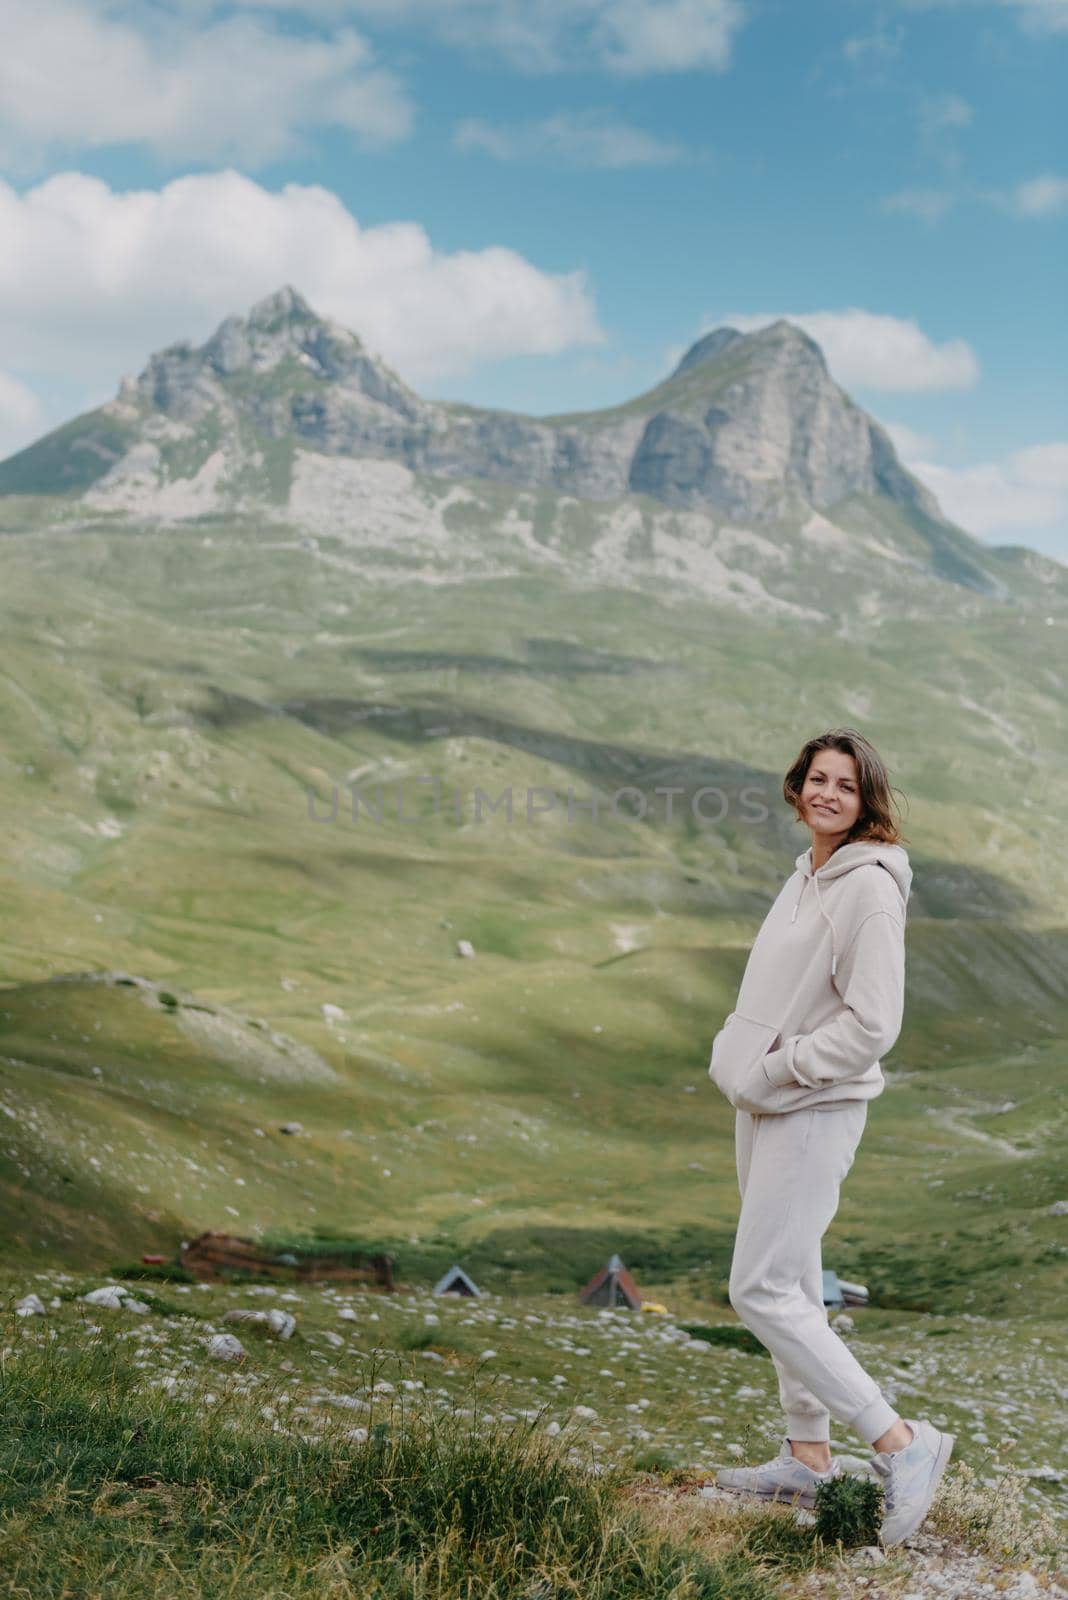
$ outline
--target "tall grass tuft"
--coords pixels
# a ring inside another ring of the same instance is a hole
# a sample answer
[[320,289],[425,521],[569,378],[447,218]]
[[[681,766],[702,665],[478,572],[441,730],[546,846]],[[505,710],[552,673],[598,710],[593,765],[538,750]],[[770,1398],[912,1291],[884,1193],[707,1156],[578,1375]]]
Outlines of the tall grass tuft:
[[530,1425],[504,1425],[484,1416],[438,1415],[427,1405],[377,1425],[357,1444],[342,1424],[328,1423],[312,1437],[263,1419],[264,1393],[248,1394],[236,1375],[216,1380],[217,1404],[198,1408],[146,1382],[111,1332],[73,1348],[16,1330],[13,1347],[0,1356],[0,1564],[8,1595],[94,1600],[122,1592],[131,1600],[216,1600],[251,1593],[268,1600],[590,1600],[769,1600],[765,1580],[742,1558],[712,1559],[648,1526],[622,1499],[614,1473],[589,1474],[568,1460],[565,1446]]

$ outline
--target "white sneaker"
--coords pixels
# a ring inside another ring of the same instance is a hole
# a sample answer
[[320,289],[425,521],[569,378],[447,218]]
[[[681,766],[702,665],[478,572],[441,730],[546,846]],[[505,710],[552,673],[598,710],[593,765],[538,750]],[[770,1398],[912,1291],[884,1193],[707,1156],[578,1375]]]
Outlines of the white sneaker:
[[905,1419],[914,1436],[909,1445],[894,1453],[876,1452],[869,1464],[884,1488],[884,1516],[880,1532],[882,1546],[898,1544],[915,1532],[927,1514],[953,1449],[954,1435],[939,1432],[930,1422]]
[[789,1501],[807,1509],[814,1509],[817,1486],[841,1475],[836,1460],[827,1471],[818,1474],[793,1455],[789,1439],[785,1439],[776,1458],[758,1466],[729,1468],[716,1471],[716,1485],[734,1492],[753,1495],[761,1498]]

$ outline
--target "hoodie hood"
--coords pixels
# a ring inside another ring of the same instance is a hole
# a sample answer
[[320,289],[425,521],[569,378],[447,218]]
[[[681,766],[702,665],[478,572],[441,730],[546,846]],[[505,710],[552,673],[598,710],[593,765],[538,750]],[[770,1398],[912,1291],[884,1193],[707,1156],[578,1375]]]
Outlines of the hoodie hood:
[[901,845],[870,841],[855,841],[838,847],[827,862],[817,870],[813,871],[811,846],[797,857],[795,864],[801,876],[800,890],[790,920],[794,922],[809,884],[813,886],[820,912],[830,926],[832,955],[831,974],[833,979],[837,969],[836,926],[822,903],[820,884],[843,876],[860,866],[874,863],[888,871],[896,884],[902,899],[902,917],[906,909],[913,875],[906,850]]

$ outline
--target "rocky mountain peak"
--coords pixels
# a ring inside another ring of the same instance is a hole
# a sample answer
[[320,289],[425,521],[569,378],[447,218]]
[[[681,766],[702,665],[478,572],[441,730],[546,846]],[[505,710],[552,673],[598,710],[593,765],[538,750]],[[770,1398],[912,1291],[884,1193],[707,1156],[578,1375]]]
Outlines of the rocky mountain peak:
[[675,378],[706,361],[715,359],[733,344],[744,337],[738,330],[728,326],[723,326],[703,336],[690,347],[670,375]]
[[419,413],[423,403],[387,366],[368,352],[357,335],[339,322],[320,316],[292,286],[284,286],[255,304],[245,316],[231,314],[199,348],[184,340],[153,355],[132,390],[128,382],[120,392],[120,403],[129,404],[134,392],[142,406],[184,422],[195,422],[211,412],[249,414],[274,437],[291,430],[294,417],[318,412],[328,390],[353,402],[375,406],[410,418]]
[[[246,314],[226,317],[202,346],[179,342],[153,356],[137,380],[124,380],[117,398],[0,465],[0,492],[82,492],[100,506],[166,511],[285,504],[296,521],[318,516],[338,483],[358,480],[361,462],[390,462],[429,479],[481,480],[588,502],[610,502],[632,497],[746,527],[773,527],[857,501],[885,508],[929,544],[951,535],[934,498],[900,463],[888,434],[835,383],[816,340],[785,318],[749,333],[725,326],[705,334],[687,350],[672,375],[645,393],[604,411],[537,417],[421,398],[341,324],[321,315],[289,284],[254,304]],[[955,558],[955,577],[981,585],[961,558]]]
[[316,316],[306,299],[290,285],[286,285],[257,302],[250,309],[247,319],[248,324],[257,328],[275,326],[280,322],[288,319],[315,320]]

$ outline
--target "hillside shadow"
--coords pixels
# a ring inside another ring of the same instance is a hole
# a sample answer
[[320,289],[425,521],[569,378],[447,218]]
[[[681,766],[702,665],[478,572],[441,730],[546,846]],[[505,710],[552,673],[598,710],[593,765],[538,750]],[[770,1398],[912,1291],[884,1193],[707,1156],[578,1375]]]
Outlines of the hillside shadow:
[[[508,716],[433,694],[405,705],[331,695],[263,703],[209,684],[210,702],[193,713],[202,724],[222,732],[272,718],[290,718],[326,737],[339,739],[372,723],[377,734],[410,746],[425,745],[442,738],[477,738],[564,769],[610,795],[627,787],[643,791],[647,825],[677,827],[718,849],[747,840],[752,850],[780,862],[784,878],[808,840],[782,802],[782,776],[733,760],[634,744],[628,745],[535,727]],[[979,866],[909,852],[914,878],[908,915],[938,919],[1006,918],[1029,910],[1034,902],[1015,882]],[[619,816],[637,819],[636,798],[619,797]],[[575,795],[576,816],[589,818],[589,796]],[[675,790],[671,822],[667,817],[666,789]],[[751,891],[740,886],[740,901],[751,901]],[[488,798],[495,799],[508,785],[502,781]],[[695,813],[694,800],[702,790],[716,791],[701,798]],[[376,779],[367,778],[364,793],[376,789]]]
[[358,660],[380,671],[399,673],[448,669],[499,676],[559,677],[570,678],[585,675],[609,675],[622,676],[683,671],[683,665],[646,658],[596,650],[567,641],[549,638],[529,638],[524,641],[529,660],[524,661],[511,657],[469,652],[395,650],[356,646],[341,653],[347,659]]

